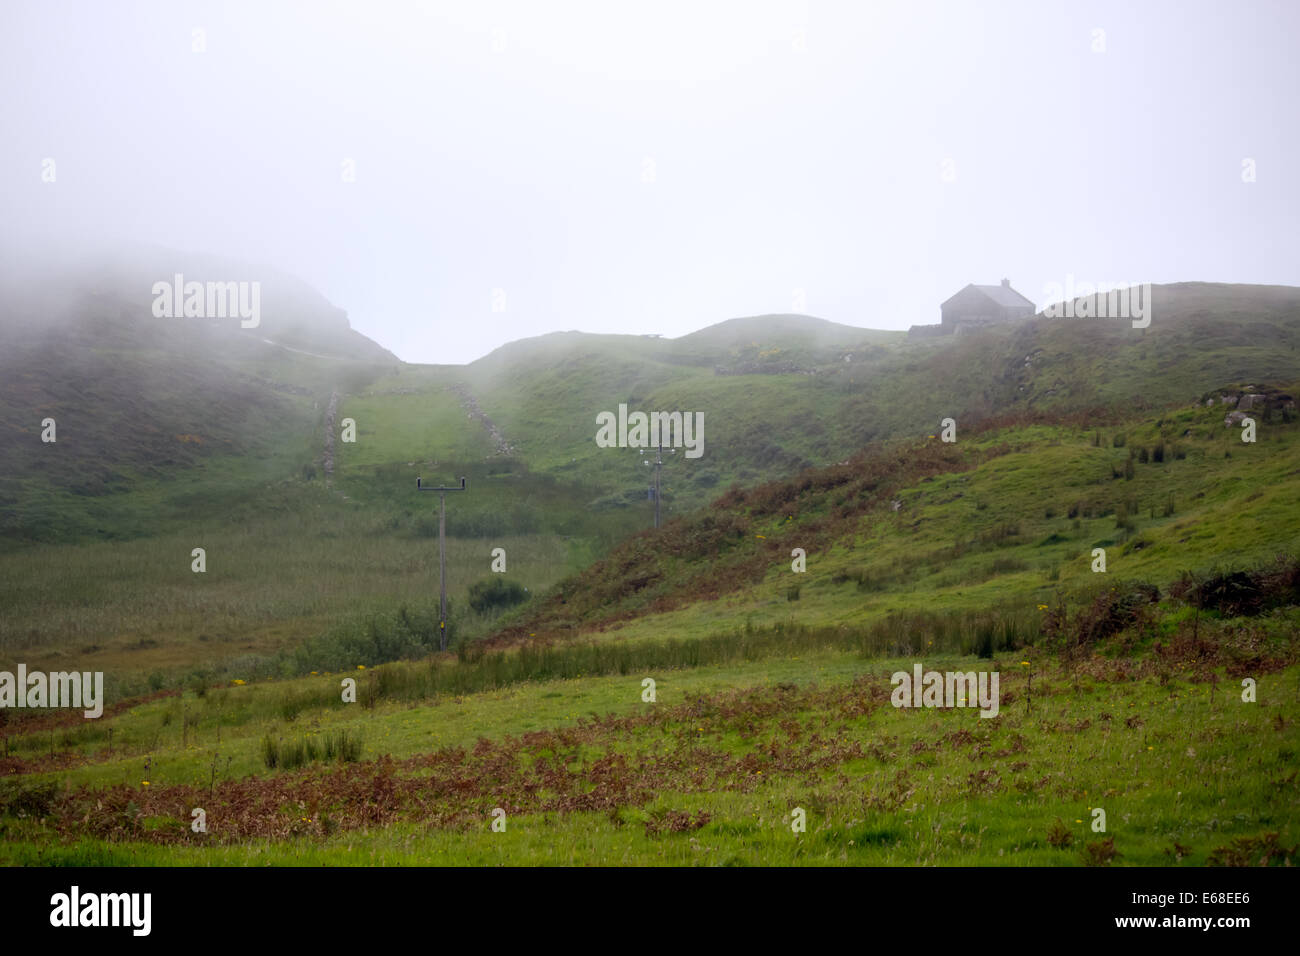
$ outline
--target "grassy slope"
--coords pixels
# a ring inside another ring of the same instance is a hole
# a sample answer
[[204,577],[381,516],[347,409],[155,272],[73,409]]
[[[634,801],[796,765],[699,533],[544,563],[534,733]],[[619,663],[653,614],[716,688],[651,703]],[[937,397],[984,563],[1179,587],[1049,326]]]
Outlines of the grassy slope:
[[[1295,686],[1300,670],[1256,663],[1261,703],[1240,704],[1229,676],[1212,706],[1206,671],[1155,663],[1150,633],[1134,635],[1069,670],[1042,647],[996,654],[992,662],[953,656],[953,646],[920,652],[927,667],[1002,671],[1004,714],[982,722],[972,711],[899,711],[884,705],[889,673],[918,658],[872,657],[814,645],[711,666],[635,667],[622,673],[510,684],[477,693],[405,700],[397,687],[427,664],[394,665],[355,674],[363,689],[361,706],[337,701],[338,674],[264,683],[151,702],[101,722],[16,736],[8,746],[27,772],[134,805],[142,816],[90,840],[57,824],[8,819],[5,858],[11,862],[226,863],[488,862],[685,863],[1079,863],[1083,846],[1102,839],[1088,830],[1093,806],[1105,808],[1120,863],[1201,863],[1236,839],[1300,840],[1294,809]],[[636,620],[621,635],[694,637],[750,619],[857,627],[889,609],[980,608],[992,602],[1035,601],[1092,578],[1080,550],[1122,535],[1139,550],[1111,542],[1113,578],[1167,579],[1180,569],[1257,558],[1296,540],[1297,425],[1276,422],[1255,446],[1227,445],[1219,411],[1200,407],[1105,430],[1127,435],[1126,449],[1095,446],[1089,431],[1043,425],[970,437],[970,450],[998,450],[978,465],[900,489],[902,508],[858,517],[856,534],[811,558],[799,602],[784,600],[791,573],[781,552],[797,530],[778,514],[758,524],[778,539],[769,576],[731,598]],[[354,769],[267,772],[261,762],[262,738],[319,739],[343,729],[362,737],[365,760],[387,754],[397,766],[365,762]],[[303,794],[303,817],[281,810],[240,847],[224,842],[217,822],[271,785]],[[1204,622],[1205,634],[1225,645],[1243,632],[1279,660],[1295,659],[1295,610],[1255,622]],[[476,746],[449,760],[479,784],[452,803],[400,781],[422,779],[439,748]],[[1115,515],[1073,521],[1059,516],[1077,501],[1103,511],[1118,496],[1163,502],[1172,490],[1176,513],[1141,516],[1133,530],[1115,529]],[[358,776],[397,780],[376,825],[354,828],[342,786]],[[1129,446],[1152,442],[1161,429],[1176,431],[1187,457],[1138,467],[1131,482],[1108,477]],[[588,790],[582,785],[603,761],[657,768],[645,792],[635,775]],[[209,808],[212,846],[196,847],[176,822],[186,802]],[[517,774],[559,758],[567,773],[533,792]],[[1156,632],[1175,636],[1188,626],[1187,614],[1169,605]],[[510,807],[508,837],[485,829],[494,806]],[[791,834],[787,816],[796,805],[809,811],[808,834]],[[1046,836],[1059,817],[1072,843],[1053,847]],[[643,676],[659,681],[653,707],[639,699]],[[1260,486],[1257,498],[1232,490],[1247,475]],[[813,522],[819,510],[806,499],[790,510]],[[979,540],[1011,520],[1020,533]],[[941,553],[963,539],[972,543],[956,558]],[[865,591],[836,571],[873,581]],[[1036,673],[1031,704],[1027,671]]]
[[[555,335],[513,344],[469,366],[465,373],[481,405],[534,469],[572,476],[614,494],[644,501],[645,469],[617,464],[618,452],[594,447],[595,415],[625,402],[634,410],[697,410],[705,412],[705,457],[695,460],[675,459],[666,470],[666,499],[678,513],[707,502],[718,485],[770,480],[809,465],[841,460],[869,441],[933,433],[944,416],[968,423],[1010,411],[1107,407],[1139,412],[1187,401],[1209,388],[1250,379],[1286,383],[1300,378],[1300,294],[1295,289],[1186,283],[1155,289],[1154,319],[1144,331],[1124,321],[1036,319],[958,338],[909,341],[900,333],[872,332],[787,316],[734,320],[673,341],[627,336]],[[783,367],[787,362],[814,373],[715,375],[712,368]]]
[[[248,339],[239,329],[132,321],[121,302],[93,300],[76,311],[80,334],[51,342],[21,339],[0,389],[0,424],[8,436],[0,450],[0,513],[8,524],[0,564],[22,566],[24,536],[73,545],[50,560],[73,570],[95,556],[75,542],[158,536],[157,558],[197,538],[221,541],[221,566],[257,566],[257,558],[238,550],[250,520],[290,533],[318,522],[334,548],[362,553],[384,544],[401,554],[436,531],[435,500],[414,493],[413,478],[423,472],[434,482],[469,476],[471,492],[451,499],[448,530],[472,553],[521,534],[558,535],[570,567],[582,565],[649,520],[648,473],[636,451],[594,447],[595,413],[626,401],[645,408],[705,409],[705,458],[674,457],[664,468],[665,504],[669,516],[708,502],[730,483],[790,475],[804,462],[842,460],[868,439],[932,433],[939,417],[952,414],[963,424],[994,411],[1124,403],[1129,411],[1192,398],[1209,388],[1249,378],[1282,383],[1300,377],[1295,345],[1299,301],[1296,290],[1190,284],[1157,289],[1157,317],[1145,332],[1121,324],[1047,319],[945,341],[907,342],[898,333],[874,333],[795,316],[734,320],[676,340],[564,333],[513,344],[468,367],[370,366],[311,358]],[[262,614],[227,619],[261,653],[320,629],[321,616],[290,596],[276,603],[297,620],[268,619]],[[358,442],[336,445],[335,502],[318,493],[324,404],[335,386],[346,396],[337,416],[357,419]],[[130,644],[147,635],[114,628],[146,582],[126,579],[87,627],[108,629],[78,644]],[[308,530],[285,561],[301,581],[331,577],[330,549]],[[468,417],[453,386],[466,386],[516,449],[507,459],[497,455],[483,424]],[[82,639],[14,613],[7,620],[9,646],[15,632],[68,644]],[[712,368],[789,363],[819,374],[714,375]],[[408,562],[409,579],[377,594],[393,596],[418,590],[426,567]],[[38,422],[48,411],[60,422],[60,443],[40,444]],[[365,601],[364,574],[340,582],[339,600]],[[47,595],[73,605],[78,577],[68,574]],[[32,603],[9,592],[0,601],[18,608]],[[317,482],[303,481],[305,466],[317,468]],[[139,655],[141,669],[157,666],[152,655]],[[16,569],[6,581],[31,580]],[[177,570],[166,561],[153,574]]]
[[[473,468],[474,521],[522,503],[512,522],[547,510],[576,521],[594,497],[639,487],[644,469],[619,478],[591,444],[595,412],[628,397],[662,409],[707,401],[707,446],[718,478],[788,472],[793,457],[842,456],[863,436],[923,434],[945,413],[961,421],[959,448],[889,443],[879,454],[970,456],[959,467],[912,475],[902,466],[861,492],[861,511],[835,488],[785,499],[758,488],[733,504],[736,555],[759,573],[698,601],[720,564],[716,551],[672,553],[648,538],[632,543],[567,587],[613,587],[650,567],[662,576],[614,608],[636,619],[602,632],[603,611],[583,608],[566,623],[627,648],[671,635],[692,641],[771,622],[859,629],[894,612],[1055,603],[1058,590],[1091,586],[1090,547],[1107,546],[1111,580],[1146,578],[1165,584],[1182,569],[1251,562],[1296,541],[1297,426],[1268,420],[1256,446],[1244,446],[1222,427],[1222,410],[1185,404],[1221,384],[1295,382],[1295,291],[1248,290],[1250,309],[1229,288],[1176,288],[1175,316],[1135,338],[1126,329],[1039,322],[947,342],[899,343],[897,336],[803,348],[796,362],[826,361],[825,374],[713,376],[711,365],[778,359],[740,323],[690,343],[556,338],[558,369],[497,355],[498,368],[411,368],[353,383],[341,414],[358,418],[359,443],[340,447],[333,491],[285,475],[291,459],[230,458],[228,494],[208,513],[202,484],[174,502],[186,522],[160,521],[161,536],[124,545],[27,548],[6,558],[6,649],[143,669],[210,657],[214,637],[233,652],[293,644],[365,595],[379,606],[427,589],[432,551],[410,478],[427,466],[439,481]],[[374,709],[335,702],[336,675],[259,683],[143,704],[91,724],[7,732],[15,781],[90,785],[120,813],[91,815],[99,840],[50,820],[0,814],[5,861],[60,862],[1078,862],[1089,808],[1102,793],[1123,863],[1201,862],[1232,839],[1276,831],[1287,847],[1298,841],[1294,811],[1295,683],[1295,614],[1278,612],[1266,620],[1206,623],[1215,640],[1270,647],[1257,710],[1224,691],[1212,711],[1204,671],[1155,666],[1151,632],[1135,633],[1086,666],[1081,685],[1041,648],[998,653],[1007,710],[991,723],[967,711],[843,710],[858,697],[888,691],[883,673],[911,662],[813,644],[691,667],[685,649],[655,658],[671,664],[406,700],[396,690],[427,665],[390,665],[357,674],[380,698]],[[491,741],[470,770],[472,799],[455,802],[414,791],[386,806],[381,825],[324,833],[360,801],[329,796],[345,779],[383,780],[382,754],[417,762],[394,772],[420,778],[432,748],[472,745],[481,736]],[[266,771],[259,757],[264,736],[294,739],[342,729],[363,734],[365,763],[339,772]],[[272,828],[242,847],[221,844],[221,814],[265,785],[319,793],[303,820],[272,806]],[[1055,421],[986,433],[966,427],[968,418],[1006,409],[1114,405],[1127,407],[1102,427]],[[541,588],[591,556],[553,540],[507,539],[512,574]],[[662,771],[596,811],[582,788],[602,754]],[[216,845],[194,849],[175,842],[190,788],[206,786],[214,765],[230,790],[208,795]],[[485,458],[483,430],[459,411],[455,385],[464,381],[519,451],[514,461]],[[1132,481],[1110,477],[1132,447],[1163,437],[1186,456],[1136,466]],[[544,769],[556,758],[573,776],[546,776],[539,803],[507,766]],[[813,540],[798,602],[789,600],[789,549]],[[201,591],[187,567],[195,531],[214,543]],[[926,666],[983,668],[954,645],[926,653]],[[1163,605],[1156,633],[1183,636],[1187,609]],[[1025,711],[1018,667],[1030,659],[1041,710]],[[466,566],[493,536],[453,544],[453,567]],[[864,750],[857,756],[811,738],[829,726]],[[1070,849],[1049,847],[1046,828],[1059,816],[1074,835]],[[510,806],[508,836],[484,830],[487,810]],[[809,834],[796,838],[785,825],[792,805],[809,810]],[[640,703],[641,676],[660,680],[658,705]],[[668,815],[668,811],[712,814],[698,831]],[[262,460],[268,482],[249,481],[241,463]],[[1132,529],[1118,527],[1114,507],[1133,503]],[[610,525],[574,526],[589,541]]]
[[[6,817],[2,858],[7,862],[87,864],[416,863],[1079,864],[1095,806],[1104,809],[1120,863],[1197,865],[1233,841],[1273,831],[1287,847],[1300,838],[1294,811],[1295,669],[1261,677],[1258,705],[1238,703],[1230,685],[1211,703],[1207,685],[1085,674],[1077,683],[1064,673],[1038,671],[1032,701],[1014,660],[993,662],[1004,674],[1002,715],[986,722],[969,710],[914,711],[887,706],[888,673],[911,660],[866,660],[840,654],[763,662],[709,671],[660,674],[659,702],[641,703],[639,675],[533,684],[421,708],[386,707],[314,718],[295,732],[318,735],[344,721],[365,735],[365,757],[390,753],[397,766],[364,762],[338,771],[285,772],[233,780],[256,766],[257,732],[277,726],[261,721],[242,737],[231,727],[217,748],[211,724],[189,729],[190,747],[180,748],[180,702],[149,705],[138,717],[170,707],[174,717],[151,751],[64,775],[72,781],[123,787],[69,798],[74,806],[97,799],[128,813],[91,814],[107,839],[87,839],[79,826],[55,836],[55,822]],[[447,753],[458,773],[479,781],[448,802],[418,784],[429,765],[420,755],[440,746],[471,748]],[[230,843],[240,806],[269,786],[285,787],[255,824],[280,835]],[[358,828],[346,816],[361,808],[337,790],[347,780],[364,788],[376,823]],[[201,838],[183,829],[191,804],[207,808],[212,832]],[[978,669],[989,663],[934,655],[927,667]],[[507,834],[489,832],[490,810],[508,806]],[[1056,848],[1046,839],[1055,820],[1061,820],[1073,842]],[[808,833],[795,836],[788,825],[795,806],[808,812]],[[405,800],[380,796],[389,787],[406,779],[415,785]],[[533,771],[548,774],[541,792],[521,789]],[[589,789],[612,759],[621,776]],[[220,752],[218,783],[208,792],[212,754]],[[546,810],[572,788],[571,810]],[[600,795],[633,790],[603,810]],[[561,779],[545,769],[552,759],[567,769]],[[623,714],[583,721],[587,711]],[[674,833],[673,818],[691,818]]]
[[[632,408],[697,410],[705,412],[705,457],[671,459],[664,477],[669,512],[680,513],[707,502],[718,488],[788,475],[804,465],[841,460],[870,440],[930,434],[944,416],[968,423],[1006,411],[1119,405],[1131,410],[1160,408],[1235,381],[1289,382],[1300,378],[1300,292],[1283,288],[1185,284],[1157,288],[1152,326],[1140,331],[1121,321],[1039,319],[958,338],[910,342],[900,333],[871,332],[789,315],[732,321],[674,340],[564,333],[512,344],[467,367],[380,366],[290,353],[236,328],[139,317],[142,304],[100,294],[78,300],[68,333],[52,337],[5,326],[5,372],[0,389],[2,541],[127,537],[157,530],[205,505],[205,494],[296,475],[320,456],[321,407],[335,386],[347,397],[340,415],[357,418],[362,439],[341,451],[355,481],[359,466],[391,469],[384,479],[411,477],[394,471],[412,460],[452,471],[482,462],[494,449],[480,424],[466,418],[451,385],[465,385],[515,448],[516,465],[566,486],[560,506],[571,515],[596,508],[629,511],[644,519],[647,473],[635,451],[594,446],[595,416],[626,401]],[[48,414],[60,421],[60,443],[39,442],[39,421]],[[714,366],[804,370],[795,373],[714,375]],[[355,486],[360,501],[392,495],[392,481]],[[195,487],[190,499],[169,487],[180,479]]]
[[[894,611],[1051,603],[1059,590],[1079,591],[1100,580],[1091,570],[1094,547],[1106,548],[1108,575],[1165,584],[1185,570],[1208,571],[1213,564],[1242,565],[1264,560],[1300,542],[1300,441],[1295,423],[1263,424],[1253,445],[1223,426],[1223,410],[1197,405],[1156,417],[1135,418],[1099,428],[1047,425],[987,431],[944,447],[936,440],[893,446],[848,465],[719,499],[727,520],[707,511],[670,523],[659,538],[645,532],[576,577],[519,623],[518,630],[568,635],[610,626],[618,637],[702,634],[740,619],[762,625],[795,617],[810,625],[857,622]],[[1132,480],[1121,477],[1130,448],[1153,448],[1162,440],[1168,449],[1163,463],[1135,464]],[[807,573],[792,572],[790,554],[795,547],[807,552]],[[941,468],[917,481],[907,470]],[[801,586],[798,603],[787,600],[792,585]],[[1120,527],[1119,509],[1125,509],[1130,527]]]
[[[334,387],[349,390],[375,376],[384,364],[305,355],[264,341],[266,329],[241,329],[233,322],[153,318],[146,299],[111,290],[74,295],[71,306],[19,300],[0,303],[0,549],[9,550],[31,541],[60,542],[131,539],[170,530],[193,519],[224,515],[235,499],[251,497],[319,460],[325,403]],[[41,442],[42,420],[48,416],[57,422],[57,442]],[[297,325],[298,342],[314,344]]]

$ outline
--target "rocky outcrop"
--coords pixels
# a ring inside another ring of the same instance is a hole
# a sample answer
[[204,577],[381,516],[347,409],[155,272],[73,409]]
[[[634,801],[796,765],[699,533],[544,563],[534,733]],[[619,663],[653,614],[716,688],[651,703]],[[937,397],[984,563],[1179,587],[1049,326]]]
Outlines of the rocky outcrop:
[[468,417],[478,422],[486,429],[492,440],[496,450],[494,454],[501,456],[509,456],[515,454],[515,448],[505,438],[499,427],[482,411],[473,395],[465,385],[451,385],[451,389],[460,399],[462,407],[466,409]]
[[1296,403],[1293,396],[1274,386],[1249,384],[1234,384],[1213,390],[1202,395],[1202,403],[1209,408],[1217,405],[1235,409],[1243,414],[1234,420],[1238,421],[1248,413],[1252,417],[1261,418],[1280,413],[1285,421],[1296,411]]

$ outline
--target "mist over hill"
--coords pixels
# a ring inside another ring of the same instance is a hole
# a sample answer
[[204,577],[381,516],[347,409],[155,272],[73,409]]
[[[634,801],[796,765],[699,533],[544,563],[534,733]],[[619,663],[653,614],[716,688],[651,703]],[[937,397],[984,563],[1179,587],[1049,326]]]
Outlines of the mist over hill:
[[[203,482],[203,474],[241,461],[222,481],[263,480],[271,474],[283,476],[314,456],[307,448],[332,391],[398,361],[383,348],[351,329],[345,312],[294,277],[232,260],[141,246],[52,250],[8,246],[0,264],[0,529],[20,537],[56,538],[98,529],[111,538],[122,523],[105,497],[140,489],[147,483]],[[156,315],[156,285],[172,286],[180,275],[184,282],[256,284],[257,321],[241,319],[232,306],[225,315],[186,316],[174,302],[174,314]],[[41,440],[48,421],[54,422],[53,441]],[[116,510],[136,510],[118,496]],[[177,500],[176,514],[188,509]]]
[[[187,281],[260,275],[262,320],[154,314],[155,261],[124,256],[74,268],[6,269],[0,293],[0,665],[102,670],[116,735],[107,751],[96,727],[64,733],[58,756],[40,715],[7,730],[5,766],[23,779],[59,762],[66,779],[100,784],[148,754],[150,789],[193,783],[194,732],[220,733],[232,791],[316,757],[298,727],[330,726],[335,753],[421,754],[443,729],[442,702],[479,721],[521,694],[531,715],[514,729],[533,735],[535,713],[559,720],[626,706],[632,673],[657,674],[668,726],[708,727],[707,709],[726,707],[778,676],[771,715],[799,711],[797,680],[831,681],[845,702],[861,700],[871,666],[940,657],[1004,670],[1001,726],[1028,728],[1018,695],[1050,700],[1050,683],[1013,667],[1069,667],[1083,653],[1099,676],[1113,654],[1126,708],[1166,699],[1169,674],[1264,673],[1294,665],[1300,445],[1300,288],[1186,283],[1153,288],[1151,323],[1038,316],[928,340],[786,314],[731,319],[679,338],[558,332],[510,343],[467,365],[407,364],[351,329],[344,312],[296,280],[214,259],[167,257]],[[652,448],[598,443],[598,420],[615,414],[674,413],[698,422],[699,458],[669,447],[658,483],[663,526],[652,529]],[[447,504],[448,630],[438,621],[438,501],[416,489],[417,476],[432,484],[469,481]],[[340,705],[337,672],[366,673],[364,709]],[[1126,669],[1136,647],[1162,670],[1159,688],[1130,681]],[[809,696],[808,730],[822,730],[840,706]],[[53,824],[72,832],[91,811],[72,798]],[[1275,722],[1238,728],[1280,748]],[[1060,767],[1053,736],[1029,758]],[[447,739],[482,748],[478,722]],[[862,741],[879,739],[878,717],[861,714]],[[224,818],[261,825],[217,796]],[[1237,427],[1248,417],[1259,441],[1245,445]],[[1016,802],[1013,850],[1023,838],[1023,808]],[[400,713],[430,723],[410,738]],[[439,757],[458,767],[466,752],[453,746]],[[943,420],[955,423],[957,442],[938,438]],[[802,755],[787,778],[802,787]],[[910,726],[888,707],[896,733]],[[1132,855],[1158,861],[1155,845]],[[687,699],[693,685],[715,696]]]
[[[233,330],[256,330],[258,340],[323,354],[327,357],[396,361],[395,355],[351,329],[346,313],[304,281],[268,267],[221,256],[128,242],[111,248],[93,245],[20,245],[10,239],[0,251],[0,332],[32,342],[63,333],[81,335],[98,345],[106,342],[145,348],[178,347],[201,336],[204,350],[240,351],[250,336],[234,336]],[[174,316],[156,315],[156,283],[173,284],[179,275],[185,283],[257,283],[260,288],[258,324],[242,326],[232,307],[230,316],[183,316],[181,300],[173,303]]]
[[[523,478],[564,489],[565,508],[611,517],[610,527],[625,527],[649,506],[645,450],[599,448],[594,440],[599,413],[628,410],[702,413],[704,455],[691,461],[678,448],[664,468],[661,505],[671,515],[704,505],[725,486],[769,481],[845,459],[871,441],[931,434],[945,417],[969,424],[1007,413],[1061,409],[1158,409],[1230,383],[1288,383],[1300,378],[1300,288],[1191,283],[1154,287],[1149,328],[1114,319],[1034,318],[992,326],[978,333],[915,342],[902,333],[862,329],[795,314],[729,319],[679,338],[558,332],[510,343],[465,366],[406,364],[350,328],[345,312],[293,278],[230,260],[128,246],[112,253],[66,252],[57,257],[12,248],[0,277],[0,462],[0,527],[6,537],[52,539],[68,535],[125,533],[106,497],[149,486],[162,492],[163,513],[185,514],[206,482],[252,491],[264,482],[336,477],[348,499],[395,512],[399,523],[414,521],[401,496],[420,471]],[[262,284],[260,324],[246,329],[237,317],[158,317],[152,289],[179,273],[188,281],[255,281]],[[326,455],[325,428],[332,409],[332,429],[346,416],[356,420],[360,438]],[[541,505],[525,496],[512,506],[523,527],[540,527]],[[42,421],[57,422],[57,443],[41,442]],[[485,511],[478,528],[496,527]]]

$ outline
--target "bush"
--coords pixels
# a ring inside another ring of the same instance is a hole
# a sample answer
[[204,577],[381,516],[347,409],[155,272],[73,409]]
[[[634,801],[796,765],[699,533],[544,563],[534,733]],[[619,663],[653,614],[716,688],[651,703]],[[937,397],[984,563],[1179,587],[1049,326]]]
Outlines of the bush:
[[262,742],[263,758],[264,765],[269,769],[276,769],[279,764],[279,748],[278,741],[273,738],[269,735],[265,735]]
[[284,769],[295,769],[303,765],[306,761],[306,750],[302,741],[288,744],[281,748],[279,754],[279,765]]
[[31,784],[17,780],[0,780],[0,815],[43,817],[49,814],[60,786],[54,782]]
[[1144,624],[1149,618],[1151,606],[1159,600],[1160,592],[1154,585],[1140,582],[1118,585],[1097,594],[1090,603],[1075,615],[1073,621],[1067,621],[1063,606],[1054,608],[1045,616],[1043,627],[1045,633],[1063,644],[1067,649],[1074,646],[1090,646],[1131,626]]
[[[314,670],[349,670],[360,664],[370,666],[391,661],[425,656],[439,647],[439,624],[437,608],[410,611],[404,604],[395,612],[375,614],[366,619],[347,622],[326,633],[307,640],[292,655],[292,666],[299,674]],[[451,606],[449,601],[448,641],[456,631],[450,617]]]
[[280,700],[279,710],[281,719],[287,722],[292,722],[302,710],[306,703],[301,696],[296,696],[286,695]]
[[1215,848],[1207,857],[1207,866],[1237,867],[1278,865],[1283,866],[1294,866],[1300,844],[1288,848],[1280,842],[1278,831],[1263,833],[1255,837],[1245,836],[1236,838],[1228,845]]
[[511,607],[526,601],[529,595],[525,588],[517,582],[495,575],[471,585],[469,592],[469,605],[476,612],[482,614],[492,610]]
[[1062,849],[1069,847],[1073,841],[1073,835],[1068,826],[1058,817],[1048,830],[1047,835],[1048,842],[1053,848]]
[[1273,607],[1300,604],[1300,561],[1285,555],[1278,557],[1272,565],[1248,570],[1220,571],[1199,582],[1186,574],[1173,589],[1173,595],[1205,610],[1213,610],[1230,617],[1257,615]]
[[1106,839],[1085,844],[1080,855],[1085,865],[1090,866],[1108,866],[1115,859],[1123,855],[1114,848],[1114,837],[1107,837]]
[[1117,506],[1115,510],[1115,528],[1124,530],[1131,533],[1136,531],[1136,524],[1133,517],[1135,509],[1131,504],[1121,501]]
[[315,738],[307,737],[292,743],[281,745],[279,741],[268,735],[263,738],[263,764],[269,769],[291,770],[315,762],[356,762],[360,759],[362,748],[362,739],[345,730],[325,735],[319,742]]

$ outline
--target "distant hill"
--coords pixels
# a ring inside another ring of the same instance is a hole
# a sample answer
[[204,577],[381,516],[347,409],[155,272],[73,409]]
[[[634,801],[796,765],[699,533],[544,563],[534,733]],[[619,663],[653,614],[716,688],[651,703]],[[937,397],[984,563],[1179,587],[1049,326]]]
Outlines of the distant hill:
[[[1005,414],[1115,410],[1130,414],[1180,405],[1227,383],[1300,381],[1300,288],[1187,283],[1155,287],[1151,326],[1135,330],[1127,320],[1030,318],[959,336],[909,342],[905,333],[851,327],[808,316],[772,315],[731,319],[679,338],[558,332],[511,343],[466,366],[407,365],[349,328],[345,314],[298,281],[238,265],[182,256],[142,262],[126,254],[77,272],[9,268],[0,282],[0,343],[0,538],[53,540],[143,534],[195,513],[224,514],[222,502],[270,482],[307,482],[324,478],[325,415],[333,393],[340,395],[335,419],[355,418],[359,440],[333,450],[334,483],[354,508],[371,508],[398,529],[422,521],[408,494],[416,476],[471,477],[477,490],[451,518],[455,533],[486,534],[516,529],[599,536],[606,543],[649,521],[651,472],[638,449],[596,447],[597,414],[618,410],[703,412],[704,456],[667,455],[660,492],[668,517],[702,506],[731,484],[754,485],[846,459],[871,441],[932,435],[949,416],[963,428]],[[190,277],[259,275],[265,283],[262,326],[242,330],[237,320],[157,319],[150,310],[150,283],[174,271]],[[40,443],[40,422],[50,416],[58,421],[58,445]]]
[[[351,328],[346,313],[302,280],[264,266],[224,257],[143,245],[126,245],[112,249],[92,248],[64,250],[6,247],[0,257],[0,332],[38,340],[74,322],[82,334],[98,334],[95,323],[112,323],[119,344],[157,343],[163,345],[183,343],[198,334],[211,333],[204,341],[204,347],[240,353],[247,340],[274,343],[322,355],[368,361],[399,361],[393,354]],[[179,275],[188,283],[257,283],[260,288],[260,317],[256,327],[241,327],[240,318],[181,318],[182,303],[175,303],[175,319],[154,315],[155,283],[172,284]],[[136,336],[120,338],[130,330]]]
[[[194,507],[187,497],[221,472],[220,484],[238,485],[297,472],[317,458],[323,409],[332,391],[398,362],[392,354],[350,328],[345,314],[300,280],[228,260],[151,249],[129,248],[112,252],[65,254],[55,261],[28,251],[7,250],[0,276],[0,536],[52,540],[94,532],[110,538],[128,528],[140,533],[172,513],[180,517]],[[171,280],[179,272],[188,280],[260,282],[260,325],[244,329],[239,318],[158,317],[154,313],[153,283]],[[122,496],[152,483],[168,484],[183,478],[188,481],[183,498]],[[55,442],[41,441],[44,420],[55,420]]]
[[966,424],[1012,411],[1092,408],[1153,409],[1185,401],[1217,385],[1251,380],[1294,381],[1300,373],[1300,288],[1186,283],[1154,287],[1152,325],[1138,330],[1127,321],[1033,318],[1007,323],[974,334],[910,342],[904,333],[856,329],[804,316],[767,316],[731,320],[677,339],[566,333],[513,343],[466,367],[457,378],[473,391],[480,406],[530,466],[604,485],[629,502],[645,495],[642,475],[611,451],[594,446],[595,415],[620,403],[642,410],[702,410],[705,414],[706,456],[670,465],[668,491],[683,509],[706,500],[714,485],[773,479],[810,465],[839,461],[872,440],[930,434],[946,416]]

